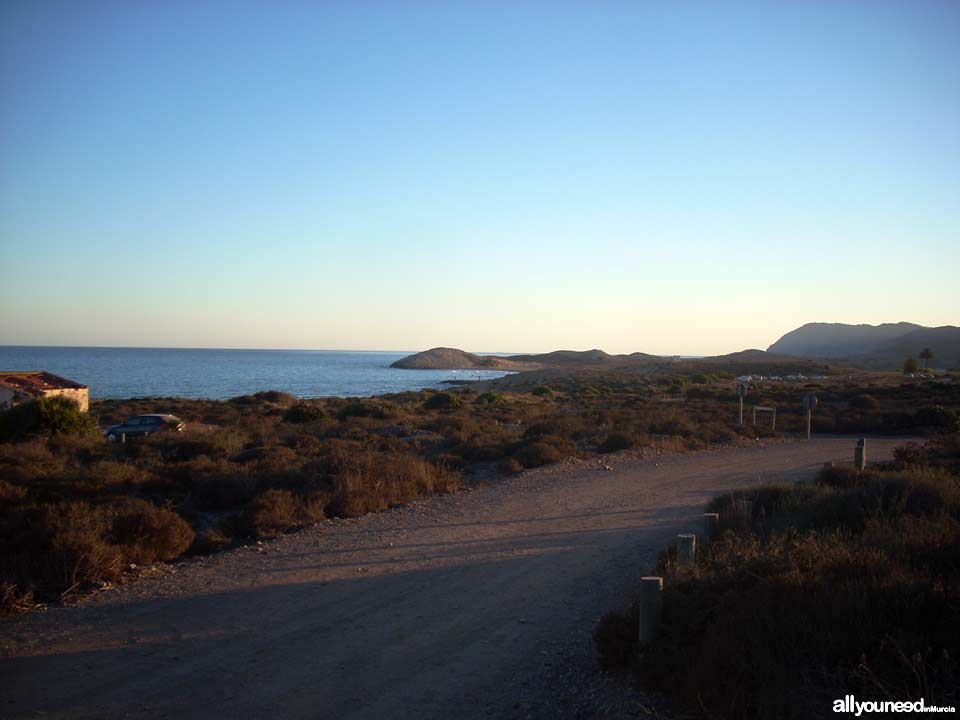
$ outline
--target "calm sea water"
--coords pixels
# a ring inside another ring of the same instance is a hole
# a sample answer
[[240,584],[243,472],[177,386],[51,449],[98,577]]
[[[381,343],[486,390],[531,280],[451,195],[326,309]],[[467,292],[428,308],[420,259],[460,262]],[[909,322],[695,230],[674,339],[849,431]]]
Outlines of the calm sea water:
[[242,350],[26,347],[0,346],[0,370],[44,370],[88,385],[93,398],[123,398],[149,396],[224,399],[265,390],[279,390],[301,397],[342,396],[367,396],[441,386],[442,382],[454,379],[492,379],[509,373],[497,371],[398,370],[390,368],[389,364],[411,353],[272,350]]

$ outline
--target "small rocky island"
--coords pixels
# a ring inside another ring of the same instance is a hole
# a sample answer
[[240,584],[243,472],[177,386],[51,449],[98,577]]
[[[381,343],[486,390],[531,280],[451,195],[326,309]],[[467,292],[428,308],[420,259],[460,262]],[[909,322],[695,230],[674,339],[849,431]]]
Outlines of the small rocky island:
[[461,370],[479,369],[517,371],[538,369],[542,367],[540,363],[528,361],[519,361],[497,356],[479,356],[459,349],[451,348],[437,347],[401,359],[392,363],[390,367],[402,369],[438,369]]

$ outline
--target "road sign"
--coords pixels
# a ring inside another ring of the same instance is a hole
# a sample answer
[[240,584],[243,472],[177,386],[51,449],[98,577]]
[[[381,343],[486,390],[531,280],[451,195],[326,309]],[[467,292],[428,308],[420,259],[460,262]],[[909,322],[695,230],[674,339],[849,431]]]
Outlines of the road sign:
[[815,394],[811,393],[806,393],[803,398],[803,409],[811,412],[815,410],[818,400]]
[[739,398],[743,398],[747,396],[748,392],[748,384],[740,382],[742,383],[738,383],[736,390],[737,395]]

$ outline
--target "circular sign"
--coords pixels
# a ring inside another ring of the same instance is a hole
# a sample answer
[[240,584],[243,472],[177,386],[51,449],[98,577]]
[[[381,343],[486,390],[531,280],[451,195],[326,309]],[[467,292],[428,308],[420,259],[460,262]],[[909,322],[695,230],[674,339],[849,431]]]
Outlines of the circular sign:
[[817,405],[818,401],[816,395],[812,393],[806,393],[803,398],[803,409],[810,411],[814,411]]
[[736,391],[738,397],[743,398],[747,396],[748,392],[748,386],[744,383],[738,383]]

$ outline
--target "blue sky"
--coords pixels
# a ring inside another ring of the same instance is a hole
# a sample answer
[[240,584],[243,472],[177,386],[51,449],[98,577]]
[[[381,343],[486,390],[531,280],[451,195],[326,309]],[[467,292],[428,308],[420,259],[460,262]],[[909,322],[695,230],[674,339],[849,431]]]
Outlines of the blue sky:
[[474,350],[532,351],[598,347],[614,352],[706,354],[763,346],[808,321],[958,323],[960,312],[960,2],[469,2],[6,2],[0,12],[0,344],[410,349],[446,344]]

